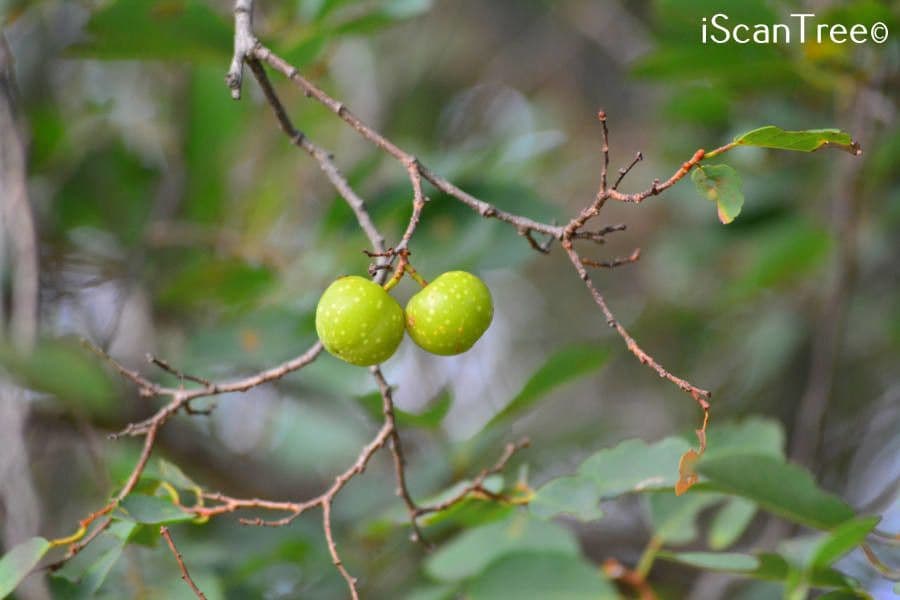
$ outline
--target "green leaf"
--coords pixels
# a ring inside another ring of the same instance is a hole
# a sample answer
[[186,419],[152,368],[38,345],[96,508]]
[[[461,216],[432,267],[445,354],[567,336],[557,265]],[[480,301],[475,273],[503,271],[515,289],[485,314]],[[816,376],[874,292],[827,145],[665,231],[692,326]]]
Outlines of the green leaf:
[[614,588],[604,579],[599,570],[591,566],[579,557],[566,554],[529,552],[511,554],[493,563],[468,586],[466,598],[473,600],[544,600],[550,598],[557,600],[613,600],[619,597]]
[[320,20],[352,0],[300,0],[299,5],[299,9],[304,18],[315,21]]
[[327,47],[330,39],[327,34],[319,32],[308,36],[285,47],[280,49],[278,53],[285,61],[301,69],[308,65],[320,56]]
[[608,348],[592,345],[571,345],[556,352],[530,377],[521,390],[501,411],[492,418],[487,427],[495,425],[516,415],[520,414],[557,387],[593,372],[601,367],[608,360],[610,353]]
[[122,552],[126,543],[132,541],[135,532],[141,528],[135,523],[126,521],[114,521],[109,527],[79,553],[65,562],[61,568],[53,572],[53,576],[61,578],[76,583],[89,594],[95,593],[102,585],[114,564]]
[[448,585],[435,585],[424,587],[414,589],[405,596],[405,600],[454,600],[458,595],[458,586],[453,583]]
[[332,35],[360,35],[367,34],[392,25],[400,21],[416,17],[426,12],[431,8],[432,0],[381,0],[374,5],[375,10],[341,21],[337,19],[331,19],[338,22],[328,25]]
[[722,500],[720,494],[698,493],[688,494],[677,496],[669,492],[650,493],[646,498],[651,522],[655,536],[666,544],[677,545],[687,544],[695,540],[698,534],[696,520],[702,510]]
[[89,596],[96,594],[106,580],[112,568],[121,556],[127,543],[133,542],[135,533],[142,529],[138,524],[131,522],[115,521],[89,545],[74,557],[66,562],[61,569],[54,573],[54,576],[63,578],[78,584],[80,590],[84,591]]
[[444,546],[428,558],[424,566],[430,576],[443,581],[453,581],[468,578],[480,572],[491,563],[503,556],[514,552],[529,551],[552,552],[576,557],[580,551],[577,542],[569,531],[558,525],[548,522],[530,518],[526,512],[519,512],[504,520],[466,531]]
[[164,459],[160,458],[158,461],[158,466],[160,479],[166,481],[176,487],[181,489],[192,490],[200,487],[182,471],[180,467]]
[[788,131],[772,125],[768,125],[748,132],[735,138],[734,144],[806,152],[812,152],[827,147],[837,148],[848,152],[854,155],[860,155],[862,152],[859,144],[855,142],[849,134],[837,129],[821,129],[797,131]]
[[[464,527],[470,527],[507,516],[509,507],[485,498],[469,495],[468,497],[446,510],[423,515],[420,519],[420,524],[424,526],[433,526],[449,522]],[[457,496],[464,489],[471,485],[471,480],[461,480],[438,493],[428,497],[419,503],[428,506],[442,503]],[[493,475],[486,478],[483,483],[484,489],[491,493],[500,494],[504,489],[504,479],[502,475]],[[409,525],[408,515],[403,507],[396,507],[389,512],[389,520],[396,525]]]
[[[168,274],[167,284],[159,292],[158,302],[183,310],[187,307],[200,309],[212,306],[229,305],[235,308],[250,306],[258,302],[262,295],[272,290],[277,282],[276,273],[265,265],[250,265],[240,260],[231,258],[223,259],[209,255],[199,256],[174,266]],[[212,297],[204,290],[216,290],[216,295]]]
[[748,498],[765,509],[791,520],[814,528],[829,529],[841,524],[854,516],[853,510],[839,498],[818,488],[808,471],[766,455],[727,455],[700,459],[696,470],[709,479],[714,489]]
[[189,513],[183,511],[166,499],[143,494],[131,494],[120,502],[118,511],[114,513],[116,517],[139,523],[152,524],[163,524],[190,520],[195,517]]
[[729,295],[729,304],[745,300],[746,296],[764,289],[779,286],[793,286],[812,277],[828,256],[833,240],[828,231],[800,219],[791,218],[776,225],[764,228],[750,240],[753,250],[751,262],[743,275],[732,283]]
[[750,454],[769,455],[779,458],[784,456],[784,434],[782,425],[773,419],[757,417],[751,417],[739,422],[722,424],[716,427],[711,428],[708,434],[708,446],[705,454],[707,458],[738,454]]
[[[430,527],[461,528],[470,528],[506,518],[516,511],[513,507],[507,506],[488,499],[477,498],[470,496],[447,510],[423,516],[420,521],[421,525]],[[408,526],[408,519],[404,524]]]
[[691,178],[699,192],[706,198],[716,203],[720,221],[724,224],[730,223],[740,214],[744,201],[743,193],[741,189],[742,183],[740,176],[732,167],[724,164],[716,165],[701,165],[693,170]]
[[[418,414],[405,411],[395,408],[394,411],[397,424],[402,428],[411,427],[417,427],[427,429],[436,429],[440,426],[452,405],[452,398],[449,389],[443,391],[428,407],[424,412]],[[355,398],[372,417],[381,419],[382,415],[382,404],[383,400],[380,392],[375,392]]]
[[687,552],[677,553],[663,551],[658,554],[659,558],[676,562],[701,569],[732,573],[757,579],[786,582],[787,587],[807,584],[822,588],[839,588],[847,590],[854,590],[858,588],[857,583],[850,578],[830,568],[819,568],[808,574],[804,581],[804,574],[796,569],[781,555],[772,553],[763,553],[756,555],[736,553]]
[[88,41],[73,48],[76,55],[101,59],[158,59],[196,62],[205,61],[226,64],[232,51],[233,34],[230,23],[203,3],[196,0],[115,0],[103,8],[94,12],[86,28]]
[[683,438],[671,437],[650,445],[639,439],[628,440],[613,448],[601,450],[584,461],[575,475],[551,480],[538,489],[531,504],[533,513],[540,518],[549,518],[562,514],[568,514],[582,520],[592,520],[603,516],[598,506],[602,499],[611,498],[630,492],[671,488],[678,480],[678,466],[681,455],[691,447]]
[[812,552],[809,562],[809,566],[814,569],[829,566],[863,542],[868,535],[880,520],[880,517],[873,516],[849,520],[837,527],[828,534],[824,538]]
[[19,353],[8,347],[0,347],[0,365],[7,369],[13,377],[25,386],[54,396],[75,410],[96,415],[110,414],[115,391],[112,381],[103,369],[101,361],[74,339],[61,338],[52,340],[42,340],[29,355]]
[[594,482],[570,476],[552,480],[540,488],[529,503],[529,509],[536,517],[548,519],[561,515],[569,516],[584,522],[600,519],[604,514],[599,506],[599,497]]
[[[760,571],[765,565],[758,557],[752,555],[739,553],[688,552],[676,553],[660,552],[658,557],[706,570],[750,573]],[[775,560],[768,565],[772,573],[782,573],[781,567],[775,567]]]
[[19,584],[35,567],[51,546],[48,540],[40,537],[34,537],[14,547],[0,558],[0,598],[4,598],[14,590]]
[[744,532],[758,510],[756,504],[740,497],[731,497],[716,514],[711,523],[708,535],[708,545],[715,550],[722,550],[734,544]]
[[112,568],[121,556],[124,550],[125,542],[117,544],[102,554],[97,561],[92,564],[87,570],[83,579],[81,580],[80,587],[94,595],[102,586]]
[[687,441],[680,438],[670,437],[650,445],[639,439],[628,440],[611,449],[602,450],[587,459],[579,468],[578,476],[593,481],[601,498],[610,498],[629,492],[673,487],[679,478],[678,465],[680,458],[690,447]]
[[[834,590],[823,594],[817,597],[817,600],[856,600],[863,599],[872,600],[873,597],[861,590],[856,591],[852,591],[844,589],[840,589],[838,590]],[[895,594],[897,591],[895,588]]]

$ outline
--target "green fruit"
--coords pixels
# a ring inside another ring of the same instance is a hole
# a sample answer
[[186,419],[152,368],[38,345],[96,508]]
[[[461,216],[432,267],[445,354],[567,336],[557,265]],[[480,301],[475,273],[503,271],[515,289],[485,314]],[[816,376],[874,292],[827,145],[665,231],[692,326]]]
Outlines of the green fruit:
[[434,354],[449,355],[459,354],[470,349],[488,328],[493,316],[493,306],[489,288],[477,277],[464,271],[453,271],[442,274],[411,298],[405,309],[407,330],[417,345]]
[[325,348],[333,355],[349,363],[360,366],[369,366],[383,362],[394,354],[403,337],[404,331],[403,311],[397,301],[376,283],[359,276],[347,276],[338,279],[327,288],[319,300],[316,311],[316,331]]

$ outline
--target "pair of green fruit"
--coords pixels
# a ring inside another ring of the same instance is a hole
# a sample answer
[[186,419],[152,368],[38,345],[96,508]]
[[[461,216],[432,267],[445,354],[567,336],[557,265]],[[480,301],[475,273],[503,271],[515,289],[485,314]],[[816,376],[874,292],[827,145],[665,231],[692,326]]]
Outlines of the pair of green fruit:
[[477,277],[464,271],[450,271],[439,276],[410,299],[404,311],[399,304],[384,288],[370,280],[359,276],[347,276],[339,278],[326,289],[319,301],[316,312],[316,331],[325,348],[333,355],[349,363],[360,366],[369,366],[383,362],[393,355],[402,340],[404,331],[408,331],[414,342],[425,350],[438,355],[453,355],[468,351],[489,327],[493,316],[493,306],[489,288]]

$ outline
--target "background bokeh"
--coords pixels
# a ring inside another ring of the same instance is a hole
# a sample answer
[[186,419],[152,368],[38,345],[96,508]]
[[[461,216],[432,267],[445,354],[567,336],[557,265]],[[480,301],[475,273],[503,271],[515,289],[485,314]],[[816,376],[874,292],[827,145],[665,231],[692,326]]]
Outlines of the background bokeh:
[[[688,180],[639,206],[608,204],[603,224],[627,223],[628,229],[583,252],[601,260],[643,249],[640,263],[595,275],[615,314],[664,366],[713,392],[713,425],[760,414],[783,424],[788,452],[808,465],[822,485],[862,511],[885,514],[884,530],[900,529],[900,192],[900,132],[897,115],[900,22],[895,1],[729,2],[729,15],[766,23],[802,6],[835,23],[888,21],[894,36],[884,45],[702,46],[697,22],[723,4],[709,1],[385,1],[278,0],[257,5],[256,28],[259,36],[366,120],[464,189],[513,212],[562,223],[591,199],[598,183],[601,145],[597,108],[608,112],[613,168],[625,165],[640,150],[645,157],[622,186],[632,192],[670,174],[699,147],[714,148],[746,130],[772,123],[786,128],[841,127],[863,144],[862,158],[830,149],[810,155],[743,148],[726,156],[743,177],[746,202],[741,217],[726,227]],[[105,499],[128,472],[138,452],[137,441],[108,441],[105,435],[149,414],[152,405],[77,349],[76,337],[88,337],[125,362],[172,384],[143,360],[148,351],[207,378],[236,378],[302,352],[314,339],[313,311],[319,293],[337,274],[366,273],[366,240],[314,161],[287,142],[252,79],[236,103],[222,82],[230,58],[231,28],[228,3],[190,0],[45,1],[2,5],[28,137],[29,190],[40,237],[40,362],[10,370],[55,393],[32,398],[19,464],[26,464],[37,500],[23,516],[0,510],[4,523],[31,521],[42,536],[62,536]],[[653,439],[693,430],[700,415],[691,399],[638,363],[609,328],[559,248],[540,256],[509,226],[486,220],[433,190],[422,224],[410,247],[415,267],[428,278],[450,268],[473,270],[489,283],[497,304],[495,323],[473,350],[453,359],[427,356],[408,340],[384,367],[401,409],[419,413],[449,397],[450,410],[440,424],[404,430],[413,494],[428,496],[491,463],[505,441],[527,435],[534,442],[510,471],[536,485],[575,468],[588,454],[627,438]],[[208,488],[237,496],[297,499],[313,495],[351,461],[377,426],[363,398],[375,388],[367,372],[324,355],[311,366],[273,385],[214,399],[212,416],[174,419],[161,433],[158,453]],[[230,518],[172,530],[209,598],[342,598],[347,590],[331,564],[315,516],[283,529],[244,528]],[[398,508],[385,456],[341,494],[336,513],[343,556],[372,598],[398,598],[427,585],[419,566],[423,555],[403,527],[386,527]],[[392,243],[409,216],[411,194],[404,170],[275,74],[272,78],[297,126],[334,154]],[[166,549],[130,545],[100,591],[104,598],[190,598]],[[607,517],[590,525],[571,524],[587,557],[598,564],[610,556],[634,565],[649,535],[644,506],[636,498],[605,507]],[[559,350],[590,366],[517,417],[483,432],[484,424],[514,397],[537,369]],[[665,598],[770,597],[764,589],[661,563],[650,579]],[[770,547],[799,532],[760,515],[740,542],[742,548]],[[853,554],[845,567],[885,598],[891,588]],[[19,433],[0,424],[0,453],[13,453]],[[64,580],[53,578],[53,597],[76,597]],[[7,496],[19,494],[26,479],[0,481]],[[406,280],[396,291],[402,303],[415,289]]]

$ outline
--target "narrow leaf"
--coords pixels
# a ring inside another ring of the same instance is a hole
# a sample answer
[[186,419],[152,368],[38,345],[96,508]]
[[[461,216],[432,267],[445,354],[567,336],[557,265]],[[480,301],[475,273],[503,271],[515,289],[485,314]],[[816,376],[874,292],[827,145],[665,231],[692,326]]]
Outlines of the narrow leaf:
[[509,404],[490,420],[487,428],[514,416],[520,414],[557,387],[597,370],[607,361],[610,355],[609,349],[593,345],[573,345],[562,349],[554,354],[535,372]]
[[121,556],[125,546],[128,542],[132,541],[132,537],[139,527],[136,523],[124,521],[115,521],[93,541],[80,552],[63,564],[62,568],[53,573],[54,577],[59,577],[78,584],[79,588],[92,595],[101,588],[112,568]]
[[746,133],[735,138],[734,142],[740,145],[753,146],[795,151],[812,152],[822,148],[831,147],[843,150],[854,155],[860,155],[862,151],[858,143],[854,141],[850,135],[838,129],[821,129],[797,131],[787,131],[776,126],[770,125]]
[[14,547],[0,559],[0,598],[4,598],[13,591],[34,568],[50,548],[50,543],[46,539],[39,537],[34,537]]
[[764,564],[754,555],[736,553],[690,552],[674,553],[666,552],[658,554],[662,558],[699,568],[717,571],[742,572],[755,572]]
[[[691,552],[677,553],[663,551],[658,554],[659,558],[702,569],[732,573],[756,579],[785,582],[787,588],[803,583],[803,573],[794,568],[782,555],[771,553],[763,553],[755,555],[736,553]],[[858,590],[858,583],[832,568],[821,568],[809,573],[806,582],[813,587],[824,588],[838,588],[846,590]]]
[[41,340],[30,354],[22,354],[7,346],[0,346],[0,366],[24,386],[52,395],[74,410],[100,415],[109,414],[114,408],[113,401],[115,394],[113,383],[97,359],[71,337]]
[[829,566],[864,541],[866,537],[880,520],[879,516],[857,518],[846,522],[837,527],[826,536],[812,553],[809,564],[813,568],[820,568]]

